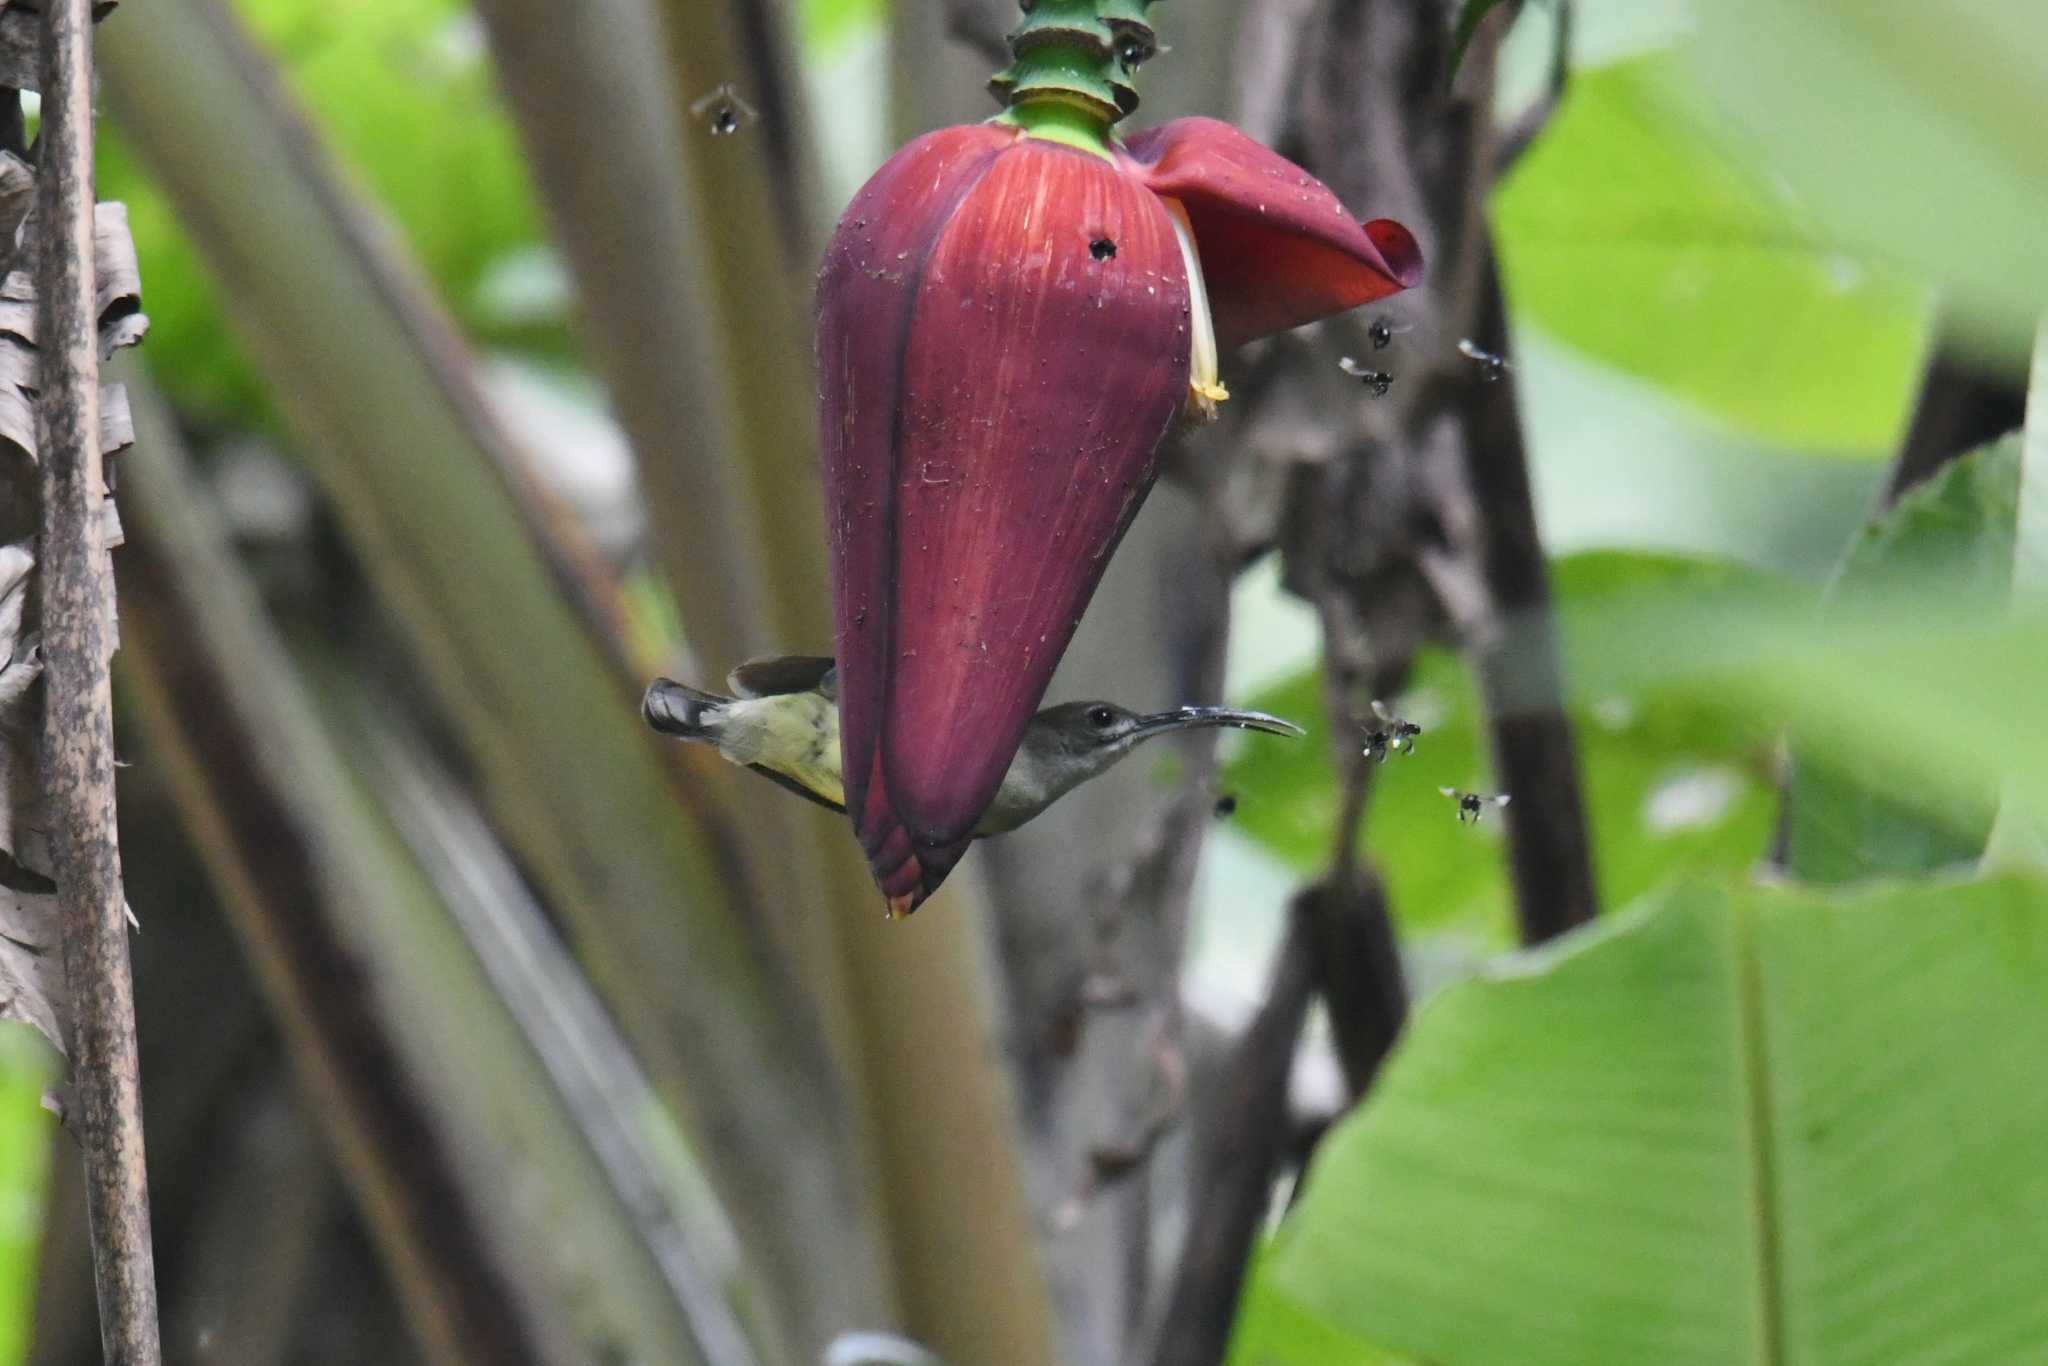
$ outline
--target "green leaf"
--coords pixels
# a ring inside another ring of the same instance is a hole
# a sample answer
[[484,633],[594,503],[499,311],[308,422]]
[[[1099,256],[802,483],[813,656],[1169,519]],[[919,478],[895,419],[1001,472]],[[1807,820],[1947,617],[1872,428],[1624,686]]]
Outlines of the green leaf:
[[2011,584],[2020,461],[2020,436],[2016,433],[1958,457],[1932,476],[1906,491],[1886,515],[1862,532],[1851,547],[1831,592],[1837,600],[1879,606],[1902,590],[1921,591],[1987,608],[2005,602]]
[[[1675,875],[1747,869],[1766,847],[1776,800],[1769,768],[1769,731],[1681,682],[1581,692],[1572,703],[1603,904],[1620,905]],[[1397,913],[1410,929],[1454,925],[1505,945],[1510,937],[1509,898],[1498,820],[1462,827],[1438,786],[1487,789],[1486,742],[1474,683],[1462,660],[1444,650],[1425,650],[1396,709],[1426,728],[1413,754],[1392,757],[1375,772],[1365,837]],[[1319,677],[1311,673],[1289,679],[1246,704],[1307,724],[1312,734],[1302,743],[1246,745],[1227,769],[1223,785],[1240,796],[1237,828],[1306,873],[1328,863],[1339,800]],[[1691,599],[1752,579],[1745,573],[1702,562],[1636,555],[1588,554],[1557,561],[1554,586],[1562,607],[1567,659],[1595,647],[1612,603],[1631,594],[1662,593]]]
[[[2017,434],[1968,454],[1903,495],[1888,514],[1856,537],[1831,593],[1836,603],[1874,610],[1911,592],[1982,612],[2006,602],[2011,584],[2020,459]],[[1956,799],[1912,780],[1893,757],[1873,747],[1864,752],[1832,757],[1795,755],[1795,780],[1788,795],[1788,863],[1794,873],[1810,881],[1833,883],[1879,874],[1922,872],[1975,859],[1983,850],[1996,806],[1996,780],[1987,777],[1973,798]],[[1941,745],[1941,729],[1930,724],[1921,733],[1898,736],[1900,745]]]
[[53,1053],[27,1026],[0,1023],[0,1366],[14,1366],[27,1360],[50,1148],[55,1119],[41,1106],[42,1091],[53,1080]]
[[1789,1363],[1888,1366],[2027,1360],[2048,1338],[2048,1165],[2040,1160],[2048,1101],[2037,1075],[2048,1042],[2048,896],[2040,883],[2016,879],[1969,886],[1910,884],[1841,900],[1783,890],[1689,890],[1440,994],[1415,1020],[1365,1106],[1337,1127],[1314,1162],[1302,1200],[1283,1227],[1264,1274],[1329,1326],[1440,1366]]
[[2040,248],[2048,212],[2048,83],[2041,78],[2041,55],[2048,52],[2048,7],[2035,0],[1966,0],[1951,4],[1873,4],[1860,0],[1718,0],[1695,7],[1699,31],[1686,56],[1709,117],[1760,171],[1792,187],[1826,231],[1848,249],[1891,261],[1947,291],[1951,320],[2021,375],[2034,326],[2048,304],[2048,253]]
[[1504,182],[1491,205],[1506,286],[1516,318],[1620,370],[1667,387],[1744,431],[1783,445],[1827,453],[1872,456],[1894,449],[1909,416],[1927,343],[1927,307],[1921,290],[1879,267],[1851,260],[1819,242],[1784,194],[1739,164],[1670,106],[1671,60],[1653,57],[1578,74],[1549,127]]
[[1795,726],[1805,751],[1890,758],[1898,764],[1901,782],[1920,783],[1945,801],[1969,801],[1987,780],[2006,779],[2029,801],[2048,801],[2048,695],[2039,687],[2048,618],[1960,612],[1949,602],[1904,595],[1879,610],[1856,612],[1842,604],[1825,618],[1795,603],[1721,602],[1647,593],[1639,601],[1611,604],[1595,647],[1580,650],[1571,661],[1580,688],[1593,691],[1671,686],[1705,689],[1768,724]]
[[1256,1271],[1262,1252],[1254,1263],[1240,1301],[1225,1366],[1402,1366],[1378,1349],[1334,1327]]

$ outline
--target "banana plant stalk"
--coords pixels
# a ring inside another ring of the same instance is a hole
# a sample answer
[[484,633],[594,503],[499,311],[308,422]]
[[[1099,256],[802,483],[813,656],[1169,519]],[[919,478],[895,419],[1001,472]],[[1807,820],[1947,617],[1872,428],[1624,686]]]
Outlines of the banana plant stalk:
[[854,197],[828,246],[818,288],[818,360],[846,807],[892,916],[912,912],[955,866],[995,797],[1109,558],[1150,488],[1162,445],[1178,425],[1205,422],[1228,397],[1219,364],[1225,349],[1396,293],[1419,282],[1422,254],[1408,230],[1389,220],[1356,221],[1330,190],[1300,168],[1216,119],[1184,118],[1122,140],[1111,129],[1138,104],[1134,75],[1157,47],[1140,0],[1035,0],[1009,41],[1014,60],[990,85],[1006,109],[988,122],[934,131],[903,148]]

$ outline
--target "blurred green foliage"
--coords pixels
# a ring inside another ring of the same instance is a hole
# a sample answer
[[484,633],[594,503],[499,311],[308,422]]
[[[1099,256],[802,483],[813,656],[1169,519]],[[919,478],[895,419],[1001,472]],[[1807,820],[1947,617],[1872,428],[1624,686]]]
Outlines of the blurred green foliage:
[[799,15],[803,39],[809,54],[829,58],[834,50],[851,39],[874,31],[887,22],[890,10],[889,0],[801,0]]
[[[1881,607],[1899,593],[1933,593],[1962,607],[1985,610],[2005,603],[2010,593],[2020,467],[2020,438],[2015,435],[1962,457],[1904,495],[1885,517],[1866,528],[1853,544],[1830,596],[1839,603]],[[1796,777],[1788,793],[1788,864],[1797,877],[1816,882],[1840,882],[1879,874],[1924,872],[1974,859],[1982,854],[1995,812],[1998,784],[1985,774],[1977,799],[1932,800],[1880,744],[1863,752],[1795,757]],[[1898,745],[1939,748],[1946,728],[1932,713],[1926,725],[1894,737]]]
[[27,1359],[45,1193],[55,1120],[40,1102],[44,1089],[54,1081],[53,1055],[43,1040],[26,1025],[0,1022],[0,1366],[13,1366]]
[[[446,0],[243,0],[238,11],[284,70],[292,91],[340,162],[364,185],[368,202],[381,207],[470,335],[481,343],[555,356],[572,354],[563,299],[544,254],[535,258],[544,234],[516,138],[498,100],[480,27],[464,5]],[[238,423],[271,414],[271,400],[226,321],[215,281],[207,274],[168,203],[141,172],[111,118],[102,124],[99,194],[128,203],[152,327],[146,359],[167,390],[191,416]]]
[[[1776,805],[1770,763],[1771,731],[1683,678],[1577,694],[1572,702],[1603,904],[1618,906],[1678,874],[1746,870],[1764,853]],[[1501,821],[1491,816],[1475,827],[1460,825],[1440,785],[1489,791],[1476,686],[1462,660],[1433,648],[1419,657],[1410,688],[1392,703],[1400,714],[1426,727],[1413,754],[1392,756],[1375,772],[1364,838],[1405,926],[1475,930],[1500,947],[1512,941],[1509,894],[1498,843]],[[1304,722],[1312,733],[1304,744],[1246,746],[1224,775],[1224,786],[1243,795],[1238,828],[1305,872],[1325,864],[1333,846],[1338,798],[1320,677],[1305,673],[1251,699],[1247,704]],[[1611,608],[1637,594],[1664,593],[1679,597],[1768,591],[1764,578],[1710,562],[1612,552],[1567,557],[1556,564],[1555,581],[1568,677],[1574,661],[1600,649]]]
[[1509,295],[1517,318],[1616,368],[1659,384],[1764,440],[1819,452],[1873,457],[1894,447],[1908,419],[1928,338],[1925,294],[1890,268],[1852,259],[1817,237],[1788,196],[1742,165],[1674,109],[1667,92],[1678,70],[1670,58],[1652,57],[1577,74],[1551,124],[1501,186],[1491,206]]
[[[1277,1290],[1333,1328],[1444,1366],[1837,1362],[2021,1361],[2047,1340],[2048,1168],[2039,1161],[2048,1097],[2033,1076],[2048,1043],[2048,895],[2034,880],[1974,884],[1898,884],[1845,900],[1786,890],[1695,887],[1443,993],[1418,1014],[1363,1109],[1342,1120],[1315,1158],[1305,1192],[1261,1270]],[[1267,1352],[1273,1366],[1324,1360]]]
[[1800,737],[1803,753],[1819,753],[1834,761],[1853,755],[1892,763],[1900,786],[1918,785],[1924,805],[1976,803],[1986,784],[2006,777],[2031,801],[2048,795],[2048,771],[2034,756],[2048,754],[2048,698],[2040,687],[2048,625],[2040,616],[1977,611],[1941,595],[1900,589],[1882,604],[1865,607],[1839,601],[1824,615],[1793,600],[1717,601],[1644,593],[1610,603],[1598,645],[1577,655],[1575,686],[1591,695],[1685,681],[1772,725],[1789,725]]
[[1888,261],[1948,290],[1949,320],[1992,359],[2019,373],[2036,324],[2048,305],[2048,253],[2041,249],[2042,225],[2048,217],[2048,80],[2043,79],[2043,54],[2048,54],[2048,7],[2037,0],[1953,0],[1938,4],[1877,0],[1717,0],[1696,5],[1697,31],[1682,53],[1702,117],[1758,168],[1796,193],[1817,225],[1852,252]]

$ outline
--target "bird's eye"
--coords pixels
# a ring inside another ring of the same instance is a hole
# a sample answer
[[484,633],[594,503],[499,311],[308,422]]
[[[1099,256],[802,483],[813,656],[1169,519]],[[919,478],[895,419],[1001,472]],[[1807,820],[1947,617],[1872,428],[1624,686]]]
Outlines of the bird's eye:
[[1090,708],[1086,714],[1087,722],[1097,730],[1108,730],[1114,723],[1116,718],[1113,709],[1105,705],[1098,705]]

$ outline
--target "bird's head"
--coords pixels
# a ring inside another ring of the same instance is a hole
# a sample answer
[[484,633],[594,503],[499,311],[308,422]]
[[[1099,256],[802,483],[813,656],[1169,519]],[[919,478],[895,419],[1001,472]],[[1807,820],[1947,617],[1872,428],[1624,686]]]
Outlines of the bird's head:
[[1203,728],[1236,728],[1292,737],[1306,734],[1299,726],[1269,714],[1232,708],[1191,706],[1155,713],[1138,713],[1112,703],[1097,701],[1060,704],[1040,710],[1029,725],[1022,754],[1048,777],[1056,795],[1102,773],[1144,741],[1168,734]]

